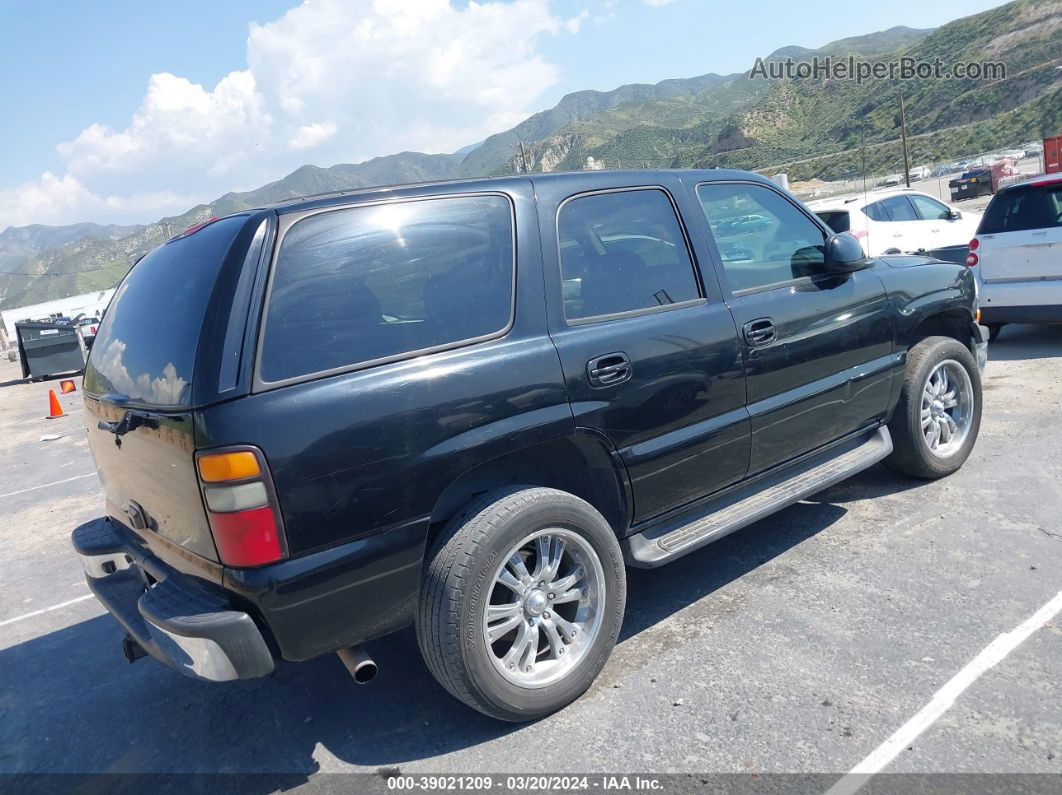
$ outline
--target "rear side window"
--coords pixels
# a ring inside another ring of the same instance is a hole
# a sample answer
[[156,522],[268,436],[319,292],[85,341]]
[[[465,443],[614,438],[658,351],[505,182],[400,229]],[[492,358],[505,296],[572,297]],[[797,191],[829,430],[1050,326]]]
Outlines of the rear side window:
[[870,204],[863,208],[863,212],[871,219],[878,222],[886,222],[891,220],[881,201]]
[[283,238],[273,273],[259,362],[259,375],[264,382],[276,382],[473,340],[504,331],[512,318],[514,265],[512,208],[507,198],[492,195],[439,198],[358,207],[321,213],[295,223]]
[[1048,184],[1046,185],[1033,185],[1011,188],[997,194],[987,208],[977,231],[979,235],[1062,227],[1062,184]]
[[85,371],[84,389],[92,395],[109,394],[138,403],[158,407],[187,407],[190,403],[194,364],[205,313],[219,269],[236,235],[248,220],[244,215],[212,222],[186,237],[179,237],[155,249],[135,265],[115,293],[99,327]]
[[881,204],[887,216],[887,220],[894,222],[900,222],[920,220],[916,214],[911,204],[906,196],[892,196],[881,201]]
[[850,216],[848,212],[844,211],[820,211],[815,214],[836,233],[840,233],[850,231]]
[[675,211],[667,194],[657,188],[586,195],[567,201],[557,215],[566,320],[577,320],[658,308],[697,299],[700,295],[689,251]]

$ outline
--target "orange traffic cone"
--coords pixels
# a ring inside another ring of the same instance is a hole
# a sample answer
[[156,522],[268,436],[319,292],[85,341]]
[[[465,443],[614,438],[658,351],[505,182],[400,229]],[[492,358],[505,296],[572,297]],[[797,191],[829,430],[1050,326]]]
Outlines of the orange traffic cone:
[[76,387],[75,383],[73,379],[65,379],[60,381],[60,387],[63,394],[71,393],[76,391]]
[[49,414],[47,418],[55,418],[64,416],[64,413],[56,395],[53,389],[49,389]]

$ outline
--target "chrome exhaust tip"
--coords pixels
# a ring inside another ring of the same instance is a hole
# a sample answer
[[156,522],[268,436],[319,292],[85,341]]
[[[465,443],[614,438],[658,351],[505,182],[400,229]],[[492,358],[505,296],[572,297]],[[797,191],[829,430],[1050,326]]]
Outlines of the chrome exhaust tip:
[[352,676],[355,682],[359,684],[367,684],[374,679],[378,671],[377,665],[361,645],[353,647],[348,647],[338,650],[337,654]]

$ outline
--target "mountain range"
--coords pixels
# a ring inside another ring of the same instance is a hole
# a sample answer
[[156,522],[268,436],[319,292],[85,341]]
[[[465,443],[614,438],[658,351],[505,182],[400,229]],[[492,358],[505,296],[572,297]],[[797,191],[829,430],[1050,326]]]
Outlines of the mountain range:
[[864,60],[939,59],[945,64],[988,60],[1006,64],[1006,78],[855,82],[817,78],[786,80],[751,79],[748,72],[667,80],[656,84],[630,84],[611,91],[579,91],[513,127],[452,154],[401,153],[328,168],[306,165],[279,180],[247,192],[226,194],[214,201],[142,227],[69,226],[8,228],[0,237],[0,309],[114,286],[138,256],[189,226],[209,218],[302,195],[380,185],[455,178],[584,168],[589,156],[608,168],[677,167],[729,167],[787,172],[791,179],[831,179],[862,173],[880,174],[900,170],[898,92],[904,94],[913,163],[951,159],[1062,132],[1062,31],[1062,0],[1020,0],[931,29],[900,27],[836,41],[819,48],[783,47],[764,59],[853,56]]

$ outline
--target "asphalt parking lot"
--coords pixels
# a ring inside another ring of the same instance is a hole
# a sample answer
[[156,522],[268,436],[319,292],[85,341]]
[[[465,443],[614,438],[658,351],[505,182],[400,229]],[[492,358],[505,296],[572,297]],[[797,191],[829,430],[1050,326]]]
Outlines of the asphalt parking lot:
[[[876,468],[655,572],[631,570],[627,616],[621,641],[591,692],[566,710],[529,726],[500,725],[459,704],[438,687],[420,660],[411,631],[371,645],[381,673],[371,686],[357,687],[335,656],[281,668],[269,678],[229,685],[198,683],[145,659],[129,666],[121,655],[119,627],[90,596],[67,538],[72,527],[99,514],[103,498],[81,427],[80,394],[61,396],[67,417],[45,421],[48,384],[21,383],[16,364],[0,363],[0,570],[0,772],[262,772],[291,774],[285,786],[337,771],[424,773],[536,772],[845,773],[878,749],[1000,635],[1016,629],[1062,592],[1062,327],[1011,326],[991,345],[981,437],[967,466],[949,479],[922,484]],[[884,772],[1062,773],[1062,613],[1057,613],[957,694],[953,705],[906,744]]]

